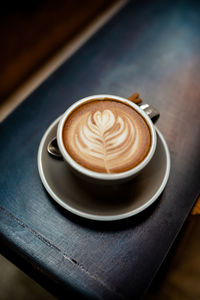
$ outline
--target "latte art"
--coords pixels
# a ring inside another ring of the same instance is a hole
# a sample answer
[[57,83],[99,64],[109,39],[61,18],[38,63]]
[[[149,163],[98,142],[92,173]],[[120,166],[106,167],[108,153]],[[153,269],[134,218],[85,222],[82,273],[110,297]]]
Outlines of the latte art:
[[86,158],[87,155],[88,159],[93,159],[97,158],[101,159],[104,165],[106,172],[110,174],[110,169],[112,169],[114,165],[116,166],[123,161],[119,162],[119,158],[125,162],[130,159],[130,157],[136,149],[137,145],[137,136],[136,129],[130,121],[126,115],[122,118],[119,116],[116,117],[110,110],[105,110],[101,113],[100,111],[95,112],[93,116],[90,112],[80,119],[74,141],[74,148]]
[[96,101],[94,108],[91,102],[85,105],[82,111],[77,110],[71,115],[64,128],[63,136],[63,140],[66,141],[65,146],[71,157],[75,159],[80,164],[87,168],[91,169],[98,172],[113,173],[118,173],[129,169],[141,162],[147,154],[150,146],[150,133],[147,125],[140,115],[130,107],[121,103],[106,100],[108,101]]

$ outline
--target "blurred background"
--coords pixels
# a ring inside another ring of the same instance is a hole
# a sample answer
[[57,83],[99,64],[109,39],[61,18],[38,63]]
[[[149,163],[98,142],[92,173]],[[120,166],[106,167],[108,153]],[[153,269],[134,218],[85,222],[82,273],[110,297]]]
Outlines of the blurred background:
[[0,101],[2,101],[21,84],[37,70],[58,51],[65,44],[71,40],[91,22],[99,15],[109,8],[113,4],[120,1],[106,0],[87,0],[83,1],[79,0],[60,0],[56,1],[50,0],[38,0],[20,1],[2,1],[0,13],[0,30],[1,42],[0,61],[1,69],[0,92]]
[[31,279],[5,258],[1,255],[0,256],[0,268],[1,272],[0,281],[0,299],[3,300],[8,300],[13,299],[20,300],[27,299],[32,300],[39,299],[43,300],[46,299],[50,300],[57,299],[49,293],[38,284],[34,281]]

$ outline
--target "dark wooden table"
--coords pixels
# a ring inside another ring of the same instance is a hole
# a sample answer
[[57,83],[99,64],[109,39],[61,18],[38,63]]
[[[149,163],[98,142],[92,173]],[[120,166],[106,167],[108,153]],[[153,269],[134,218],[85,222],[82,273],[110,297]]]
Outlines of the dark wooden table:
[[[0,126],[1,147],[0,166],[0,252],[58,297],[64,293],[65,298],[72,294],[85,298],[117,299],[140,298],[145,294],[153,278],[161,265],[187,217],[199,194],[200,162],[200,87],[199,83],[200,73],[200,3],[196,1],[131,1],[119,13],[37,89]],[[47,194],[40,180],[37,168],[37,153],[40,140],[50,123],[62,113],[73,101],[88,95],[100,93],[110,93],[127,97],[135,91],[139,92],[144,101],[154,105],[160,110],[161,116],[158,125],[166,140],[170,149],[172,166],[169,181],[164,192],[155,204],[139,215],[126,220],[110,223],[90,221],[75,216],[56,205]]]

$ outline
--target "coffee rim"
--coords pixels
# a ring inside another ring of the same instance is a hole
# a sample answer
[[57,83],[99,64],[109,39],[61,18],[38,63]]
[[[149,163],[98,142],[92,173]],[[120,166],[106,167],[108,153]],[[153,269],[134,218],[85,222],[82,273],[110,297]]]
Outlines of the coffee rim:
[[[91,178],[102,180],[106,181],[121,180],[131,177],[138,173],[146,166],[153,156],[156,148],[157,140],[156,132],[153,124],[151,120],[147,114],[136,104],[132,102],[126,98],[114,95],[108,94],[98,94],[96,95],[88,96],[81,99],[72,104],[63,114],[57,128],[57,140],[60,151],[65,161],[74,169],[78,172]],[[121,102],[133,108],[143,117],[147,124],[150,130],[151,136],[151,146],[147,155],[142,162],[133,168],[129,170],[118,173],[112,173],[110,174],[93,171],[84,167],[76,162],[69,154],[66,149],[64,145],[63,138],[63,127],[67,119],[73,111],[82,105],[93,101],[106,100],[112,100],[116,101]]]

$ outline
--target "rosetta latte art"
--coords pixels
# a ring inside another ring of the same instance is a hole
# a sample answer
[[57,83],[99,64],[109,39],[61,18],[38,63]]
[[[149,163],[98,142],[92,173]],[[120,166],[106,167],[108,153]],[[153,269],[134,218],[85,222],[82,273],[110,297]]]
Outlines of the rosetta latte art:
[[118,173],[129,170],[139,164],[146,156],[150,148],[151,142],[151,136],[148,126],[142,116],[129,106],[118,102],[107,100],[102,100],[84,104],[72,113],[67,120],[64,126],[63,133],[63,140],[67,151],[72,158],[80,165],[94,171],[104,173]]
[[137,148],[137,129],[131,121],[125,116],[122,117],[118,116],[117,119],[111,110],[105,110],[101,113],[100,111],[95,112],[93,116],[89,113],[85,116],[83,116],[79,123],[74,140],[74,147],[77,151],[79,153],[86,158],[91,159],[98,159],[102,161],[106,172],[110,173],[111,169],[119,163],[119,162],[124,164],[127,161],[132,157]]

